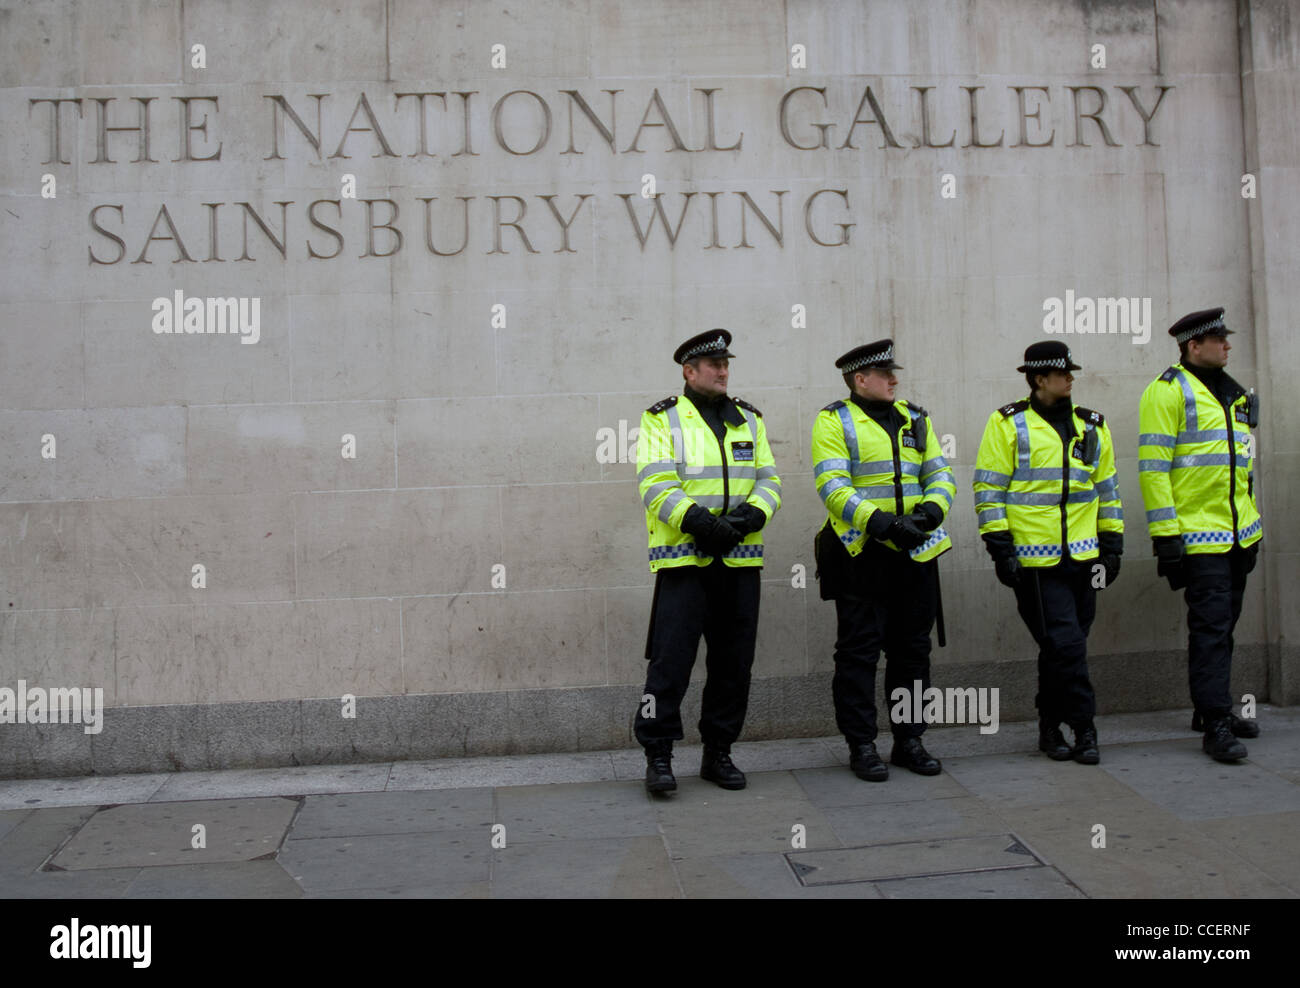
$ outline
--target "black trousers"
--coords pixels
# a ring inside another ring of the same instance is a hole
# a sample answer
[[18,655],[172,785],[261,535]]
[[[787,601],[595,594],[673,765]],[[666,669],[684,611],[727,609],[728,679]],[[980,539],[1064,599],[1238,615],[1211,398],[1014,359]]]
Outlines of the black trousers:
[[1218,718],[1233,712],[1230,679],[1234,629],[1241,612],[1247,576],[1254,564],[1254,554],[1235,546],[1227,553],[1187,554],[1183,560],[1188,583],[1183,593],[1188,610],[1188,650],[1190,695],[1195,708],[1204,716]]
[[[850,745],[872,742],[877,738],[876,669],[882,649],[886,658],[885,682],[886,700],[892,708],[895,689],[905,689],[907,710],[914,711],[913,687],[920,680],[922,692],[930,686],[930,635],[935,620],[937,593],[937,559],[918,564],[904,554],[869,540],[863,551],[849,563],[849,584],[836,596],[837,630],[832,687],[837,727]],[[925,723],[893,722],[890,727],[895,740],[923,735]]]
[[1038,646],[1038,692],[1034,701],[1041,718],[1054,726],[1064,722],[1075,728],[1085,725],[1095,717],[1095,696],[1087,670],[1087,638],[1095,616],[1096,591],[1092,584],[1092,568],[1097,560],[1077,561],[1068,558],[1051,567],[1022,567],[1020,580],[1015,589],[1018,611]]
[[706,675],[699,731],[705,745],[727,753],[740,734],[747,709],[760,605],[760,567],[729,567],[718,557],[706,567],[687,565],[657,571],[656,598],[649,645],[649,666],[644,692],[654,698],[654,717],[645,717],[647,702],[639,702],[634,729],[637,740],[646,748],[683,739],[680,705],[688,687],[701,634],[706,642]]

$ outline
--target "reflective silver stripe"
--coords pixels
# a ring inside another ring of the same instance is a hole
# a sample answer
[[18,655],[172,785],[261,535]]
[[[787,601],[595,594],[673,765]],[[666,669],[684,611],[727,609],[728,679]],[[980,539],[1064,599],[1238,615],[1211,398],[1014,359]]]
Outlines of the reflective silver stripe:
[[750,496],[757,496],[767,503],[774,511],[777,510],[778,504],[777,497],[771,490],[760,485],[753,488]]
[[888,460],[866,461],[852,461],[851,472],[856,476],[883,473],[893,473],[893,459]]
[[1176,445],[1176,441],[1175,437],[1165,434],[1141,434],[1139,438],[1139,445],[1146,445],[1172,448]]
[[754,486],[752,490],[768,490],[774,494],[779,495],[781,491],[781,485],[778,479],[774,478],[768,478],[757,482]]
[[1185,372],[1180,370],[1176,372],[1176,378],[1180,385],[1184,395],[1185,415],[1185,427],[1187,431],[1196,432],[1198,425],[1196,399],[1189,377]]
[[725,475],[723,466],[713,465],[688,467],[689,475],[694,479],[722,479],[724,475],[732,479],[751,479],[755,477],[756,470],[753,466],[742,464],[728,464]]
[[814,470],[814,476],[817,476],[827,471],[833,470],[849,472],[850,468],[850,461],[845,458],[833,458],[822,461],[815,465]]
[[861,494],[855,493],[846,502],[841,511],[841,517],[847,523],[852,524],[857,507],[863,503],[864,499]]
[[[1009,492],[1006,499],[1007,504],[1032,506],[1057,505],[1061,504],[1061,493],[1019,492]],[[1094,489],[1081,492],[1070,492],[1066,499],[1068,503],[1088,503],[1097,499],[1097,493]]]
[[1175,520],[1177,517],[1177,512],[1175,507],[1164,507],[1146,511],[1146,518],[1148,523],[1152,522],[1168,520]]
[[1098,515],[1098,519],[1108,519],[1123,520],[1123,514],[1122,507],[1116,506],[1103,506],[1099,508]]
[[999,507],[981,510],[977,512],[978,524],[983,525],[992,521],[1001,520],[1006,518],[1006,509],[1003,507]]
[[637,477],[638,481],[642,481],[648,477],[655,474],[674,471],[677,465],[671,460],[662,460],[648,464],[638,472]]
[[1117,479],[1111,478],[1101,482],[1096,485],[1097,490],[1102,497],[1106,499],[1110,499],[1112,495],[1118,493]]
[[901,459],[900,464],[900,473],[904,475],[913,476],[919,476],[921,471],[921,464]]
[[1139,461],[1139,472],[1169,472],[1172,465],[1172,461],[1166,460],[1143,459]]
[[[876,485],[857,487],[857,493],[862,497],[876,499],[876,498],[893,498],[895,491],[894,485]],[[903,494],[922,492],[919,485],[913,484],[913,491],[908,491],[908,485],[903,484]]]
[[855,426],[850,412],[847,405],[841,405],[837,410],[840,419],[848,453],[851,460],[857,460],[859,455],[858,445]]
[[756,419],[754,413],[747,409],[743,409],[744,415],[749,428],[752,439],[757,446],[758,432]]
[[1228,440],[1229,434],[1226,429],[1210,429],[1212,430],[1189,431],[1180,432],[1177,438],[1178,444]]
[[670,438],[673,445],[673,456],[679,479],[685,480],[685,463],[684,450],[679,447],[679,439],[684,445],[684,435],[681,428],[679,413],[675,404],[667,410],[670,432]]
[[1013,421],[1017,434],[1018,460],[1016,469],[1029,469],[1031,449],[1029,432],[1024,412],[1023,411],[1013,415]]
[[643,502],[648,510],[651,507],[654,500],[662,493],[667,490],[676,489],[680,489],[680,481],[676,480],[670,480],[657,483],[649,487],[643,496]]
[[1190,468],[1208,466],[1226,466],[1230,464],[1230,454],[1194,454],[1174,457],[1171,464],[1171,469]]
[[949,508],[951,508],[953,501],[953,495],[945,488],[939,486],[932,490],[926,489],[925,497],[937,496],[943,498]]
[[1085,491],[1074,491],[1070,492],[1067,499],[1067,503],[1075,504],[1080,503],[1089,503],[1098,499],[1098,494],[1095,488]]
[[[1061,470],[1058,466],[1051,468],[1017,468],[1011,478],[1013,482],[1044,482],[1059,481],[1061,477]],[[1070,466],[1069,471],[1069,477],[1072,482],[1087,482],[1091,477],[1090,471]]]
[[1008,491],[1001,489],[986,490],[976,491],[975,495],[977,503],[1007,503],[1008,497]]
[[939,456],[925,461],[921,464],[921,470],[922,474],[928,474],[936,469],[947,469],[947,464],[946,460],[943,456]]
[[757,469],[757,478],[761,480],[767,478],[776,476],[776,470],[774,466],[764,466]]
[[1005,486],[1009,484],[1011,479],[1010,475],[994,471],[978,469],[974,472],[973,479],[974,483],[985,483],[997,486]]
[[658,514],[659,520],[666,523],[668,522],[675,507],[685,499],[686,495],[680,490],[676,490],[669,493],[660,506]]
[[834,477],[819,487],[817,492],[824,502],[832,492],[842,487],[852,487],[851,483],[847,478],[841,477]]

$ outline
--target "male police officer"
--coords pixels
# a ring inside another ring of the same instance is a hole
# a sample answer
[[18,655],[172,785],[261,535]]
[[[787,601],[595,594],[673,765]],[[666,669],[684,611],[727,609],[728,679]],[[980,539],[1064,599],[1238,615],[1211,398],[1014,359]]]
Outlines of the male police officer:
[[[994,562],[998,580],[1015,591],[1019,613],[1039,647],[1038,674],[1039,748],[1051,758],[1095,765],[1100,760],[1095,727],[1095,697],[1086,664],[1087,635],[1095,616],[1096,584],[1109,586],[1118,574],[1123,546],[1123,521],[1111,435],[1101,413],[1072,404],[1072,370],[1079,369],[1064,342],[1050,341],[1030,345],[1018,370],[1026,374],[1031,396],[999,408],[988,420],[978,453],[973,485],[981,535]],[[1067,745],[1060,729],[1062,720],[1070,725],[1076,738],[1073,747]]]
[[[953,545],[941,526],[956,491],[926,410],[894,397],[897,383],[893,341],[886,339],[852,349],[835,362],[851,392],[847,401],[835,401],[820,410],[811,432],[815,484],[829,516],[815,543],[822,598],[836,600],[837,634],[832,690],[838,726],[850,748],[850,768],[863,780],[884,781],[890,771],[876,750],[875,673],[882,647],[886,654],[885,690],[891,704],[898,689],[907,693],[906,710],[919,708],[920,698],[911,696],[918,680],[925,690],[930,684],[930,638],[938,603],[937,557]],[[892,724],[893,743],[890,762],[924,775],[938,775],[942,765],[926,751],[920,739],[926,724],[903,721]]]
[[699,730],[705,747],[700,776],[728,790],[744,789],[747,779],[729,758],[730,748],[741,732],[747,705],[758,618],[763,544],[760,531],[780,506],[781,488],[760,411],[746,401],[727,397],[731,333],[719,328],[686,340],[673,355],[683,368],[684,394],[664,399],[647,409],[641,419],[638,443],[638,481],[646,511],[650,568],[657,576],[646,655],[650,662],[643,698],[635,720],[635,733],[647,756],[646,788],[651,792],[673,792],[677,785],[671,769],[672,742],[683,737],[680,712],[701,634],[707,643],[706,676]]
[[1194,708],[1192,730],[1204,729],[1203,750],[1217,761],[1232,762],[1246,757],[1248,751],[1236,738],[1258,736],[1258,725],[1233,714],[1230,687],[1233,632],[1241,610],[1247,575],[1255,566],[1263,527],[1253,496],[1253,444],[1249,430],[1258,424],[1258,400],[1224,371],[1230,348],[1222,308],[1191,312],[1168,330],[1180,346],[1181,359],[1147,387],[1140,400],[1140,481],[1159,572],[1174,590],[1187,588],[1189,684]]

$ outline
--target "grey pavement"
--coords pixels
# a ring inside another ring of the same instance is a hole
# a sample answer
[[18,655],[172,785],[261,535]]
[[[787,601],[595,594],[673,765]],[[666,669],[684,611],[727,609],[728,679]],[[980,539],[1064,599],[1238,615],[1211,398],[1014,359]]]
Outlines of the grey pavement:
[[1225,766],[1203,756],[1185,710],[1099,717],[1102,764],[1054,763],[1035,751],[1035,724],[1005,724],[992,736],[971,727],[931,728],[925,743],[944,764],[943,774],[927,779],[893,767],[887,783],[861,782],[847,770],[847,750],[838,738],[738,743],[732,756],[750,778],[746,790],[730,793],[698,779],[699,746],[677,746],[678,793],[652,798],[641,785],[644,762],[639,750],[373,764],[0,782],[0,898],[417,898],[430,897],[657,898],[1291,898],[1300,896],[1300,708],[1260,708],[1261,738],[1247,741],[1249,760]]

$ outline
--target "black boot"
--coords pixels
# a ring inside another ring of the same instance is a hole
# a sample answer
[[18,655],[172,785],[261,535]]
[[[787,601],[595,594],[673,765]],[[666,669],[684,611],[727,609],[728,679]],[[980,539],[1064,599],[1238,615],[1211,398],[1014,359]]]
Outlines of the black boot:
[[1235,762],[1247,757],[1247,749],[1233,735],[1229,715],[1212,719],[1206,718],[1205,723],[1206,728],[1203,740],[1203,751],[1219,762]]
[[678,787],[671,768],[671,746],[658,745],[646,748],[647,768],[645,778],[645,785],[648,792],[653,793],[674,792]]
[[890,770],[877,751],[876,746],[873,742],[850,744],[850,768],[859,778],[868,781],[886,781]]
[[719,751],[705,746],[700,773],[701,778],[710,781],[727,790],[740,790],[745,788],[747,783],[745,775],[732,762],[728,753]]
[[1075,738],[1075,743],[1070,752],[1070,758],[1081,764],[1098,764],[1100,759],[1096,731],[1092,721],[1074,728]]
[[905,767],[918,774],[929,776],[938,775],[941,771],[941,763],[927,752],[919,738],[912,737],[901,739],[896,739],[891,752],[890,763]]
[[1038,746],[1040,751],[1046,753],[1051,760],[1061,761],[1070,759],[1072,755],[1072,749],[1066,742],[1058,724],[1051,724],[1040,718],[1039,725],[1039,737]]
[[[1257,738],[1261,732],[1256,720],[1240,718],[1233,713],[1229,713],[1230,727],[1231,733],[1238,738]],[[1199,711],[1194,711],[1191,728],[1194,731],[1206,731],[1205,719]]]

